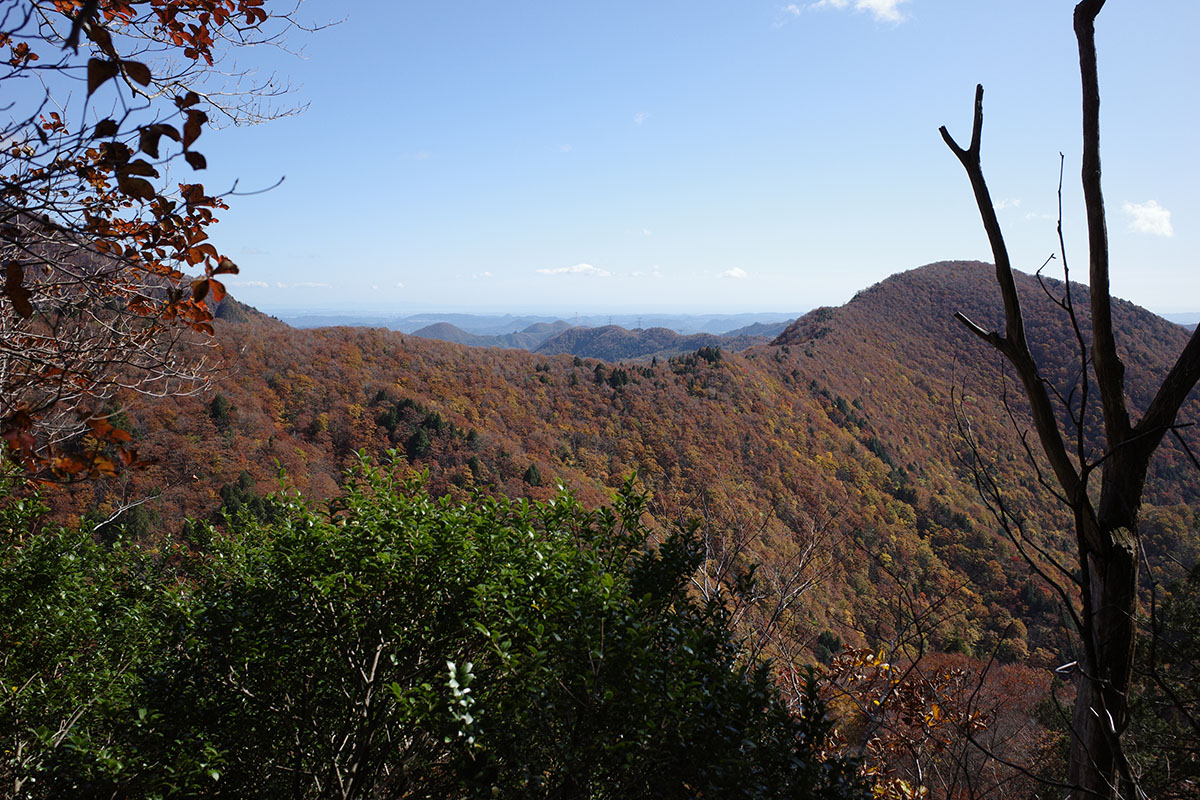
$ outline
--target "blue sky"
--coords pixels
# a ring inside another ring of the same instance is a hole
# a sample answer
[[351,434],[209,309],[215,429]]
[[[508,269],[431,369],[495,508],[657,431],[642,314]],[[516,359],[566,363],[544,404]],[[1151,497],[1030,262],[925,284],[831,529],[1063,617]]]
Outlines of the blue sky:
[[[308,0],[300,14],[310,20],[345,19],[327,31],[291,39],[304,58],[260,50],[242,59],[291,76],[306,113],[260,126],[205,133],[209,188],[281,186],[265,194],[232,198],[213,239],[243,267],[230,289],[263,310],[486,310],[578,312],[799,310],[838,303],[894,272],[942,259],[991,259],[965,175],[936,132],[943,123],[962,140],[969,138],[974,85],[985,84],[984,164],[1017,267],[1032,271],[1057,249],[1054,224],[1059,151],[1066,155],[1065,221],[1074,276],[1086,275],[1079,171],[1079,82],[1070,3],[1062,0],[829,0],[790,4],[757,0],[381,1]],[[1099,19],[1104,170],[1116,294],[1162,312],[1200,309],[1196,138],[1199,59],[1191,35],[1200,25],[1200,2],[1111,0]]]

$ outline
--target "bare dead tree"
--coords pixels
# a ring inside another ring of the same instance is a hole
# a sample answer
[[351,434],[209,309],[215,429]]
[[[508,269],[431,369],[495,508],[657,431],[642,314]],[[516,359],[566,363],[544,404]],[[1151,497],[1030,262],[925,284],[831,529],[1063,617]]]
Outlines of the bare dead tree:
[[[1086,449],[1084,433],[1064,432],[1056,416],[1050,390],[1030,351],[1010,260],[980,163],[983,86],[977,86],[971,142],[964,150],[942,126],[941,135],[967,172],[992,250],[1005,313],[1005,331],[988,331],[960,314],[958,320],[1009,360],[1024,389],[1040,448],[1049,464],[1058,495],[1072,512],[1080,579],[1078,591],[1082,653],[1073,717],[1068,776],[1072,798],[1121,798],[1141,796],[1121,740],[1129,722],[1128,699],[1132,673],[1138,604],[1139,556],[1138,520],[1149,463],[1165,434],[1174,427],[1180,407],[1200,377],[1200,332],[1194,333],[1137,423],[1132,422],[1125,392],[1124,366],[1117,352],[1109,287],[1109,257],[1099,152],[1099,95],[1094,24],[1105,0],[1082,0],[1073,11],[1082,80],[1083,132],[1082,180],[1088,230],[1092,336],[1081,365],[1084,386],[1094,378],[1102,417],[1103,452],[1096,456]],[[1089,492],[1098,474],[1098,495]]]

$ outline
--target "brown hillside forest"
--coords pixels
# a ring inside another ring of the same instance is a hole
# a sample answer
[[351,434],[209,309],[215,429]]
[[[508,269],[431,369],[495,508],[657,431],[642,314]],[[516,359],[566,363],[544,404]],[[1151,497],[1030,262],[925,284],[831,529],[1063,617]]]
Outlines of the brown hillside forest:
[[812,310],[768,343],[755,328],[721,340],[654,330],[536,328],[494,344],[445,325],[424,331],[458,343],[363,327],[298,330],[227,297],[222,277],[240,270],[207,239],[226,201],[199,182],[213,119],[240,124],[288,114],[275,83],[238,84],[234,54],[308,27],[263,0],[33,0],[0,3],[0,83],[14,99],[0,128],[0,439],[0,796],[34,798],[888,798],[1194,798],[1200,795],[1200,442],[1200,336],[1109,295],[1105,213],[1099,189],[1098,96],[1093,24],[1104,0],[1081,0],[1074,15],[1083,83],[1084,179],[1091,287],[1013,272],[979,164],[983,92],[978,86],[970,146],[941,134],[966,171],[997,263],[941,262],[890,277],[840,307]]
[[[1028,797],[1041,777],[1060,771],[1071,686],[1054,668],[1079,659],[1059,599],[1028,567],[977,491],[975,470],[986,470],[1047,556],[1071,564],[1069,519],[1040,486],[1022,448],[1024,408],[1000,360],[953,319],[956,310],[985,325],[1002,314],[990,264],[946,261],[897,275],[861,292],[842,308],[817,308],[770,343],[735,352],[711,348],[651,363],[628,364],[443,343],[379,329],[343,328],[297,330],[227,298],[217,309],[219,366],[210,394],[149,400],[134,393],[119,399],[118,423],[156,463],[109,478],[45,490],[56,519],[96,525],[100,535],[155,541],[180,537],[188,517],[224,521],[254,508],[281,485],[311,498],[333,498],[362,451],[379,463],[397,449],[434,494],[467,503],[476,492],[550,502],[565,488],[589,508],[612,502],[631,475],[649,494],[653,530],[698,524],[705,559],[692,580],[693,592],[709,597],[754,570],[754,589],[731,600],[737,629],[755,657],[769,659],[777,680],[795,697],[807,668],[818,663],[843,748],[865,758],[881,787],[927,786],[934,796],[965,797],[964,779],[989,796]],[[1143,514],[1144,545],[1158,604],[1170,604],[1200,555],[1200,474],[1176,441],[1166,441],[1154,464]],[[1114,311],[1135,408],[1187,340],[1185,329],[1125,302]],[[1017,276],[1031,341],[1043,370],[1065,395],[1074,380],[1067,322],[1034,276]],[[1184,760],[1181,795],[1186,796],[1195,767]],[[1183,418],[1196,418],[1200,405],[1193,395]],[[879,667],[881,661],[904,673],[903,683]],[[1187,428],[1182,436],[1195,453],[1200,444]]]

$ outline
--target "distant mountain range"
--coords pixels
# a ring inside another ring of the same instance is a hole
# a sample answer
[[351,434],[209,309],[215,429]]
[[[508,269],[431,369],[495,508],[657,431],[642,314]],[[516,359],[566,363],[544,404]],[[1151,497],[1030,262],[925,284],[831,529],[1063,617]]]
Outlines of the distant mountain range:
[[1190,330],[1195,329],[1200,320],[1200,312],[1189,312],[1185,313],[1174,313],[1161,315],[1170,321],[1177,323]]
[[[283,314],[279,319],[297,328],[346,326],[355,327],[380,327],[405,333],[417,333],[425,328],[444,323],[476,336],[493,336],[542,331],[538,326],[563,324],[561,328],[619,326],[632,330],[662,327],[683,335],[702,333],[734,335],[777,335],[778,331],[745,330],[756,325],[762,325],[766,328],[786,327],[782,320],[792,320],[800,315],[796,312],[755,312],[734,314],[660,314],[571,315],[569,320],[559,316],[529,315],[498,315],[451,313],[425,313],[406,316],[395,316],[360,314]],[[494,344],[481,346],[499,346],[532,349],[519,345]],[[447,340],[440,336],[425,337]]]
[[545,354],[566,354],[610,361],[627,360],[649,360],[697,350],[703,347],[719,347],[731,350],[741,350],[754,345],[766,343],[785,330],[792,320],[767,323],[759,322],[721,334],[705,333],[681,334],[665,327],[631,330],[615,325],[595,327],[572,326],[561,320],[549,323],[539,322],[517,332],[490,335],[473,333],[449,322],[439,322],[413,331],[411,335],[477,347],[494,347],[525,350]]

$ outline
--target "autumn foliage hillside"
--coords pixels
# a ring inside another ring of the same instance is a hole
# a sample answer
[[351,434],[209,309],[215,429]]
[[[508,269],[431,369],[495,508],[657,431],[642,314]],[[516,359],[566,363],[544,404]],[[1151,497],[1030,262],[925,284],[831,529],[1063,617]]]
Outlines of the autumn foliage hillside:
[[[218,518],[221,511],[255,513],[260,496],[282,484],[316,497],[333,495],[356,451],[400,450],[415,468],[428,471],[433,490],[464,498],[474,490],[548,500],[564,485],[589,506],[608,499],[631,473],[652,491],[659,524],[700,524],[708,547],[708,566],[695,583],[702,593],[734,581],[756,563],[760,607],[743,609],[741,621],[762,649],[785,665],[828,656],[843,644],[876,647],[896,640],[919,617],[928,647],[1043,666],[1070,660],[1059,608],[1000,534],[976,492],[958,425],[969,425],[984,459],[1025,519],[1057,550],[1069,522],[1038,487],[1002,402],[1004,384],[996,357],[952,317],[959,310],[984,327],[996,323],[1000,304],[986,264],[942,263],[903,273],[865,290],[841,308],[816,310],[795,323],[773,343],[735,352],[708,347],[648,364],[470,347],[377,329],[339,328],[297,330],[244,307],[218,314],[222,366],[210,395],[146,401],[130,397],[120,419],[135,435],[139,452],[159,460],[146,470],[61,492],[53,500],[63,516],[80,515],[141,536],[174,535],[185,516]],[[1155,554],[1195,557],[1200,481],[1174,442],[1161,454],[1146,516]],[[1183,343],[1184,330],[1131,305],[1117,304],[1135,406]],[[1067,386],[1073,373],[1070,329],[1033,278],[1021,277],[1036,353]],[[1015,392],[1008,392],[1016,420],[1022,419]]]

